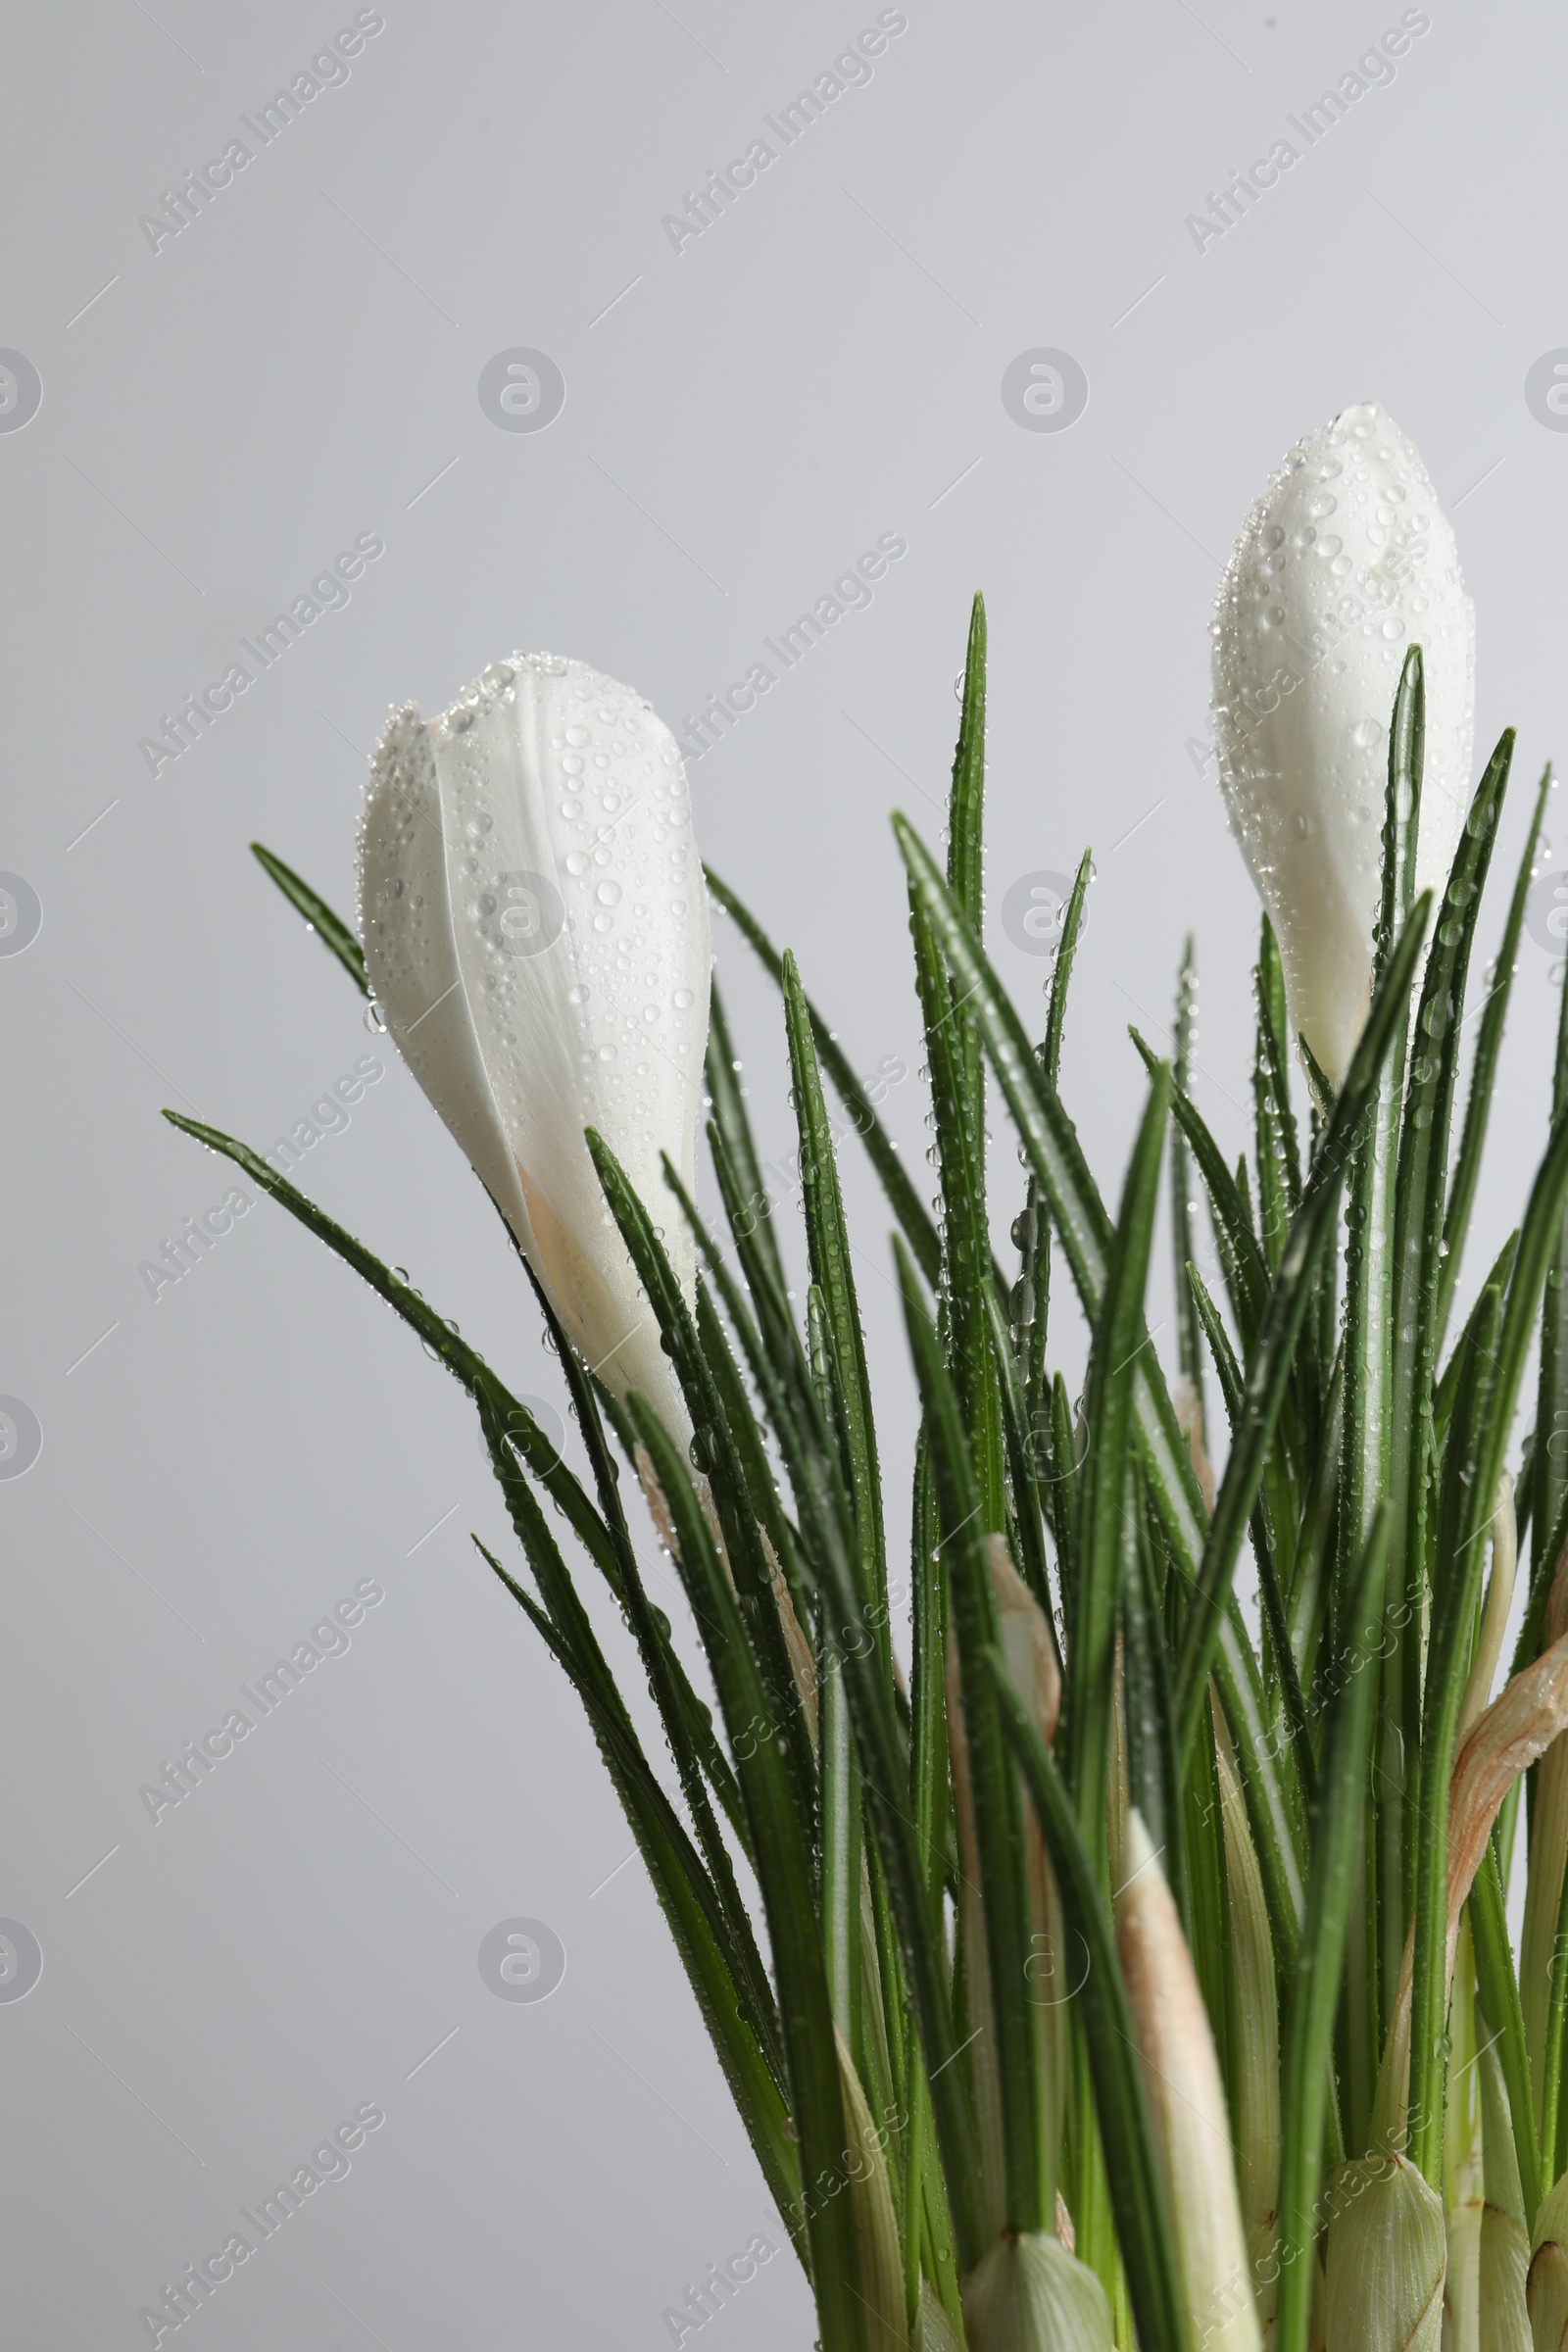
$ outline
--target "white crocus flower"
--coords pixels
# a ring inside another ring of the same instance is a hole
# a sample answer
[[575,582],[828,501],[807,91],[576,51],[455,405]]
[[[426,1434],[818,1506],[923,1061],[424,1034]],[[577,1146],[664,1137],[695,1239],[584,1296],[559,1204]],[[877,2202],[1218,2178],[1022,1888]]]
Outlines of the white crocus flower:
[[404,1058],[501,1210],[584,1359],[618,1396],[637,1388],[676,1430],[686,1418],[651,1311],[607,1207],[583,1137],[585,1125],[602,1133],[657,1222],[688,1296],[694,1283],[693,1242],[662,1182],[662,1152],[692,1186],[708,1025],[710,955],[708,905],[681,760],[669,731],[636,693],[578,662],[539,654],[499,662],[428,726],[413,705],[393,712],[372,767],[361,836],[362,933],[371,989]]
[[1426,695],[1425,763],[1417,850],[1417,890],[1444,887],[1468,802],[1474,703],[1474,609],[1462,586],[1455,540],[1416,450],[1383,411],[1368,404],[1348,409],[1291,452],[1250,515],[1223,577],[1211,631],[1216,756],[1232,825],[1279,938],[1292,1022],[1335,1085],[1342,1081],[1368,1007],[1387,784],[1389,722],[1409,645],[1422,646]]

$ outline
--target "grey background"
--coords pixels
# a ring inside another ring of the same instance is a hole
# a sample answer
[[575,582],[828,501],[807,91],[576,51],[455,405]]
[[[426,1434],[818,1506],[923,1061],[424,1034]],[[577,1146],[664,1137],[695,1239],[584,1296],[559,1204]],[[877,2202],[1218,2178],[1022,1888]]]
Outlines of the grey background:
[[[244,847],[259,834],[348,911],[363,760],[393,699],[434,708],[513,647],[574,653],[638,685],[676,725],[886,531],[909,553],[692,773],[701,846],[801,959],[860,1069],[906,1063],[886,1113],[912,1160],[926,1141],[891,802],[937,833],[969,591],[985,587],[994,634],[989,905],[996,955],[1033,1020],[1047,967],[1000,930],[1007,887],[1096,846],[1098,873],[1064,1085],[1102,1183],[1114,1188],[1140,1096],[1127,1020],[1159,1037],[1183,931],[1200,934],[1202,1100],[1233,1152],[1244,1141],[1254,903],[1202,760],[1210,597],[1242,514],[1290,442],[1352,399],[1380,400],[1418,442],[1455,522],[1480,623],[1478,753],[1514,720],[1523,757],[1500,861],[1512,866],[1530,778],[1567,743],[1559,698],[1568,441],[1526,408],[1526,371],[1568,338],[1559,161],[1565,27],[1553,10],[1431,4],[1429,31],[1245,220],[1200,254],[1184,220],[1399,18],[1397,6],[1147,0],[1113,11],[908,1],[906,32],[713,226],[676,255],[661,220],[877,16],[845,0],[762,13],[704,0],[553,9],[395,1],[353,68],[156,257],[137,220],[353,17],[327,1],[101,0],[13,17],[0,99],[9,257],[0,336],[39,370],[42,408],[0,443],[0,659],[9,723],[0,861],[39,895],[41,933],[0,966],[8,1147],[0,1383],[39,1416],[42,1457],[0,1491],[0,1766],[7,1797],[0,1909],[39,1938],[42,1981],[0,2014],[6,2342],[32,2347],[142,2343],[136,2314],[363,2101],[387,2123],[194,2322],[210,2352],[520,2343],[657,2346],[684,2283],[774,2224],[638,1864],[569,1693],[466,1540],[509,1541],[459,1395],[377,1302],[265,1201],[156,1304],[137,1269],[229,1176],[156,1117],[171,1102],[267,1146],[368,1050],[389,1069],[306,1166],[308,1188],[462,1324],[520,1389],[564,1400],[514,1264],[454,1148]],[[387,1599],[199,1792],[153,1827],[137,1789],[368,1575]],[[137,742],[363,531],[386,553],[210,733],[153,780]],[[1524,946],[1499,1120],[1464,1296],[1514,1215],[1542,1135],[1555,994],[1546,933]],[[912,1432],[878,1197],[847,1154],[897,1522]],[[791,1141],[772,997],[723,921],[716,942],[766,1155]],[[545,2003],[493,1998],[475,1964],[486,1932],[518,1917],[554,1927],[568,1967]],[[552,356],[567,398],[545,432],[500,432],[478,405],[480,369],[513,346]],[[1036,346],[1073,354],[1091,397],[1067,432],[1022,431],[1002,404],[1004,369]],[[735,2345],[806,2345],[809,2298],[785,2253],[710,2327]],[[998,1225],[1012,1215],[1011,1142],[997,1123]]]

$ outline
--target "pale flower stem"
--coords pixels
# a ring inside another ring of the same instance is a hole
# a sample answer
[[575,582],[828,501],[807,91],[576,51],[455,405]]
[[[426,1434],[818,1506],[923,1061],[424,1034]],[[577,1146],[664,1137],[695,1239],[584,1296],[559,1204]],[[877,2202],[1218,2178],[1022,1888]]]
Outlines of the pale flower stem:
[[1460,1930],[1449,2008],[1449,2073],[1446,2116],[1445,2191],[1447,2250],[1444,2337],[1446,2352],[1481,2352],[1480,2322],[1481,2229],[1485,2202],[1482,2101],[1478,2052],[1473,1953],[1468,1919]]

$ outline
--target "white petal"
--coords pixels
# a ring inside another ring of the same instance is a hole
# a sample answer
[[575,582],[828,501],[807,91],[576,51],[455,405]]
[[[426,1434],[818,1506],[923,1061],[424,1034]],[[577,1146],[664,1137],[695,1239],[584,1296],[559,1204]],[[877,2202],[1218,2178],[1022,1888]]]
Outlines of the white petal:
[[1342,1079],[1366,1012],[1377,909],[1390,715],[1408,645],[1422,644],[1426,694],[1425,765],[1417,859],[1417,889],[1443,888],[1468,804],[1473,731],[1474,611],[1460,580],[1456,542],[1417,452],[1385,413],[1365,405],[1348,410],[1290,455],[1250,515],[1223,578],[1213,627],[1213,695],[1220,778],[1235,831],[1280,940],[1292,1019],[1335,1083]]
[[687,783],[670,732],[633,692],[582,664],[554,657],[517,655],[492,668],[429,728],[437,771],[458,964],[502,1127],[528,1206],[532,1260],[588,1360],[619,1394],[635,1385],[668,1413],[673,1385],[652,1316],[605,1204],[581,1132],[590,1123],[604,1136],[654,1217],[687,1295],[694,1289],[694,1245],[662,1175],[663,1152],[692,1185],[707,1032],[710,956],[706,890],[692,836]]
[[527,1250],[531,1241],[526,1205],[476,1037],[460,972],[452,921],[438,782],[425,726],[416,705],[393,712],[372,765],[361,832],[361,935],[372,993],[411,1070]]

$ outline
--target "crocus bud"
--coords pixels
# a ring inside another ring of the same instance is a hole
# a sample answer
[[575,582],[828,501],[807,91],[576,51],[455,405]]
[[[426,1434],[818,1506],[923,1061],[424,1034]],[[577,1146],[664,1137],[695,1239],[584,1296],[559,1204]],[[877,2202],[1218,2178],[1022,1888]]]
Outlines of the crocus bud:
[[656,1324],[608,1210],[583,1138],[585,1125],[600,1131],[658,1222],[678,1278],[693,1289],[693,1244],[680,1216],[661,1217],[663,1152],[691,1185],[708,1019],[710,952],[707,900],[681,760],[667,728],[633,692],[580,663],[544,654],[499,662],[428,726],[412,704],[393,713],[373,764],[361,836],[361,924],[368,977],[395,1044],[494,1200],[583,1358],[618,1396],[635,1387],[678,1429],[686,1420]]
[[1437,2352],[1442,2340],[1446,2250],[1444,2205],[1416,2168],[1395,2152],[1345,2165],[1334,2177],[1326,2270],[1325,2335],[1334,2352]]
[[1116,1937],[1171,2218],[1175,2249],[1193,2343],[1210,2352],[1259,2352],[1261,2332],[1252,2290],[1250,2258],[1240,2206],[1226,2101],[1206,2011],[1176,1908],[1140,1813],[1130,1808],[1120,1860],[1123,1882],[1114,1901]]
[[1052,2233],[1030,2232],[998,2238],[964,2283],[962,2298],[965,2331],[971,2352],[1111,2352],[1113,2337],[1110,2310],[1099,2278]]
[[1391,714],[1407,648],[1422,646],[1426,696],[1425,761],[1417,848],[1416,890],[1445,885],[1468,798],[1473,727],[1474,609],[1461,584],[1456,544],[1418,454],[1385,413],[1370,404],[1348,409],[1290,453],[1249,516],[1221,583],[1213,623],[1212,680],[1217,766],[1232,824],[1279,940],[1292,1022],[1333,1083],[1342,1082],[1368,1007],[1386,794]]
[[1568,2352],[1568,2175],[1563,2175],[1542,2204],[1536,2220],[1527,2286],[1527,2300],[1535,2352]]

